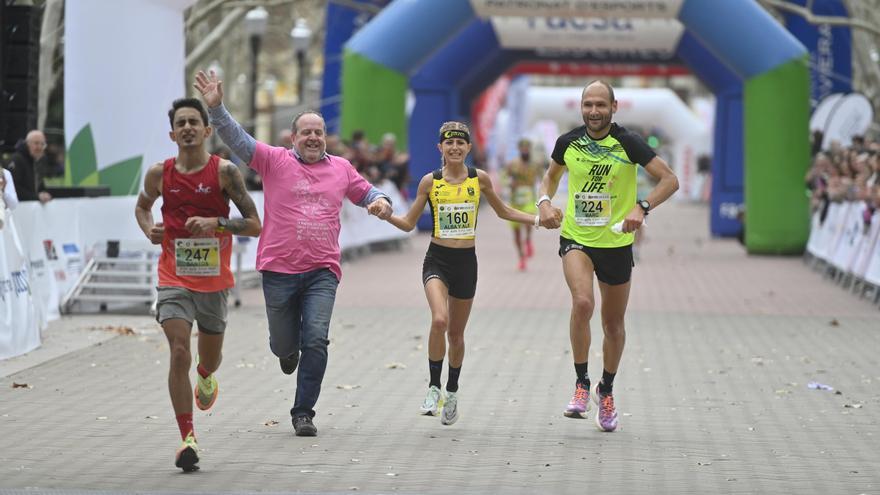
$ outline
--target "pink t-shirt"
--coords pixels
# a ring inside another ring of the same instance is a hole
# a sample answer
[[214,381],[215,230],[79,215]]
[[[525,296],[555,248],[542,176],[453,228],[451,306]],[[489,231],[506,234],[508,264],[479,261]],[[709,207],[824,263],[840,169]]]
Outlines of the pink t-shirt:
[[249,165],[262,177],[264,196],[264,215],[262,231],[259,240],[256,264],[257,269],[290,274],[303,273],[327,267],[341,280],[339,237],[340,229],[340,212],[344,197],[356,204],[364,199],[371,188],[370,183],[360,176],[348,160],[337,156],[327,155],[320,161],[305,165],[288,149],[257,142],[253,158]]

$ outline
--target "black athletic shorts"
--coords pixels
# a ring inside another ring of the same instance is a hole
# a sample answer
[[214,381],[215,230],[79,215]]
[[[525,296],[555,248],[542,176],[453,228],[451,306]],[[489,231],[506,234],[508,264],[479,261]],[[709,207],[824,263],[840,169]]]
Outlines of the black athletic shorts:
[[424,285],[430,280],[436,278],[440,280],[447,286],[449,295],[461,299],[472,299],[475,295],[477,279],[477,261],[474,247],[466,248],[449,248],[431,242],[424,259],[422,277]]
[[609,285],[619,285],[629,282],[634,264],[632,245],[610,248],[587,247],[567,238],[560,237],[559,257],[564,257],[570,250],[579,250],[585,253],[591,260],[598,280]]

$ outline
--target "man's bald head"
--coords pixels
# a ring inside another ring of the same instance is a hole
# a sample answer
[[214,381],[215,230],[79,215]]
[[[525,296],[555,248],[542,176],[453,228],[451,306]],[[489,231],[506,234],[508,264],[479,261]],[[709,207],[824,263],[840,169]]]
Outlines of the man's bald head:
[[45,135],[42,131],[36,130],[32,130],[26,135],[25,142],[28,148],[29,153],[33,158],[35,160],[39,159],[44,155],[47,144]]

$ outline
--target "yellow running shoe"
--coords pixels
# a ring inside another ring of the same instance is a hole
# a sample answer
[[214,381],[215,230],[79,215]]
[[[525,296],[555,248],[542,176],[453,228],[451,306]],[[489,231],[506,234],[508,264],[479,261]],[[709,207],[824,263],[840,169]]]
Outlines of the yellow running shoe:
[[189,433],[176,453],[176,458],[175,465],[180,468],[185,472],[192,472],[200,469],[198,465],[199,460],[198,453],[199,451],[195,437],[193,433]]
[[216,401],[219,391],[219,387],[216,379],[213,373],[206,378],[202,378],[201,375],[198,375],[197,383],[194,390],[195,403],[199,409],[205,411],[211,408]]

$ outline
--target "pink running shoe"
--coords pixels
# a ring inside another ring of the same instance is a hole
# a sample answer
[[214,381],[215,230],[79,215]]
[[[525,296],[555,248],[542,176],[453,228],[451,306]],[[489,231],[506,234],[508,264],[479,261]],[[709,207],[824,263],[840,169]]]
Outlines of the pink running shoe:
[[599,429],[606,432],[612,432],[616,430],[618,426],[618,415],[614,401],[613,394],[604,395],[599,392],[598,383],[595,388],[593,398],[598,406],[598,411],[596,417],[596,423]]
[[575,391],[572,398],[564,412],[564,416],[571,418],[581,419],[585,419],[590,406],[589,401],[589,397],[590,393],[589,389],[580,383],[577,383]]

